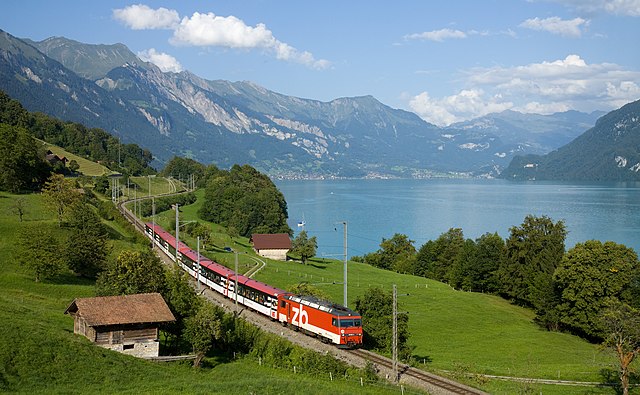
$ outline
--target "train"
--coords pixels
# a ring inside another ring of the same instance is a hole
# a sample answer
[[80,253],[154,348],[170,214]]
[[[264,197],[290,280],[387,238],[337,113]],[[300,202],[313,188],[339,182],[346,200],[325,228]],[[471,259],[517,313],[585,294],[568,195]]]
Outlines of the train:
[[293,329],[318,338],[324,342],[333,344],[340,348],[359,348],[363,342],[362,318],[360,314],[344,306],[311,296],[294,294],[239,274],[228,268],[205,257],[198,257],[198,253],[182,242],[177,246],[175,237],[157,224],[147,222],[144,226],[146,236],[166,254],[174,259],[180,267],[195,279],[214,291],[256,312]]

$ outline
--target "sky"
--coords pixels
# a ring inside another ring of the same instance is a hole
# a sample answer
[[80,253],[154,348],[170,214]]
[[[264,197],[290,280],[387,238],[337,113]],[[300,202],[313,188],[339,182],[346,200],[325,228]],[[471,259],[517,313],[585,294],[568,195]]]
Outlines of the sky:
[[389,106],[414,112],[427,121],[442,126],[505,110],[544,114],[573,110],[588,112],[599,110],[609,111],[640,98],[640,0],[524,0],[378,1],[350,0],[296,1],[292,0],[156,1],[65,1],[3,0],[0,4],[0,29],[18,37],[39,41],[56,35],[91,44],[122,43],[144,60],[151,61],[165,71],[188,71],[210,80],[251,81],[273,91],[288,95],[327,102],[337,98],[370,95]]

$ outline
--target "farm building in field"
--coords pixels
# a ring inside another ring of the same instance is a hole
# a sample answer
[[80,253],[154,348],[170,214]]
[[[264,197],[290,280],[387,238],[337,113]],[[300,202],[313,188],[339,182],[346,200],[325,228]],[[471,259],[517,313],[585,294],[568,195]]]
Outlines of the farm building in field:
[[250,241],[253,243],[253,248],[259,255],[270,259],[279,260],[287,260],[287,254],[292,246],[290,236],[284,232],[279,234],[253,234]]
[[64,156],[60,156],[55,154],[50,150],[48,150],[46,154],[45,159],[53,166],[54,166],[59,163],[61,163],[63,167],[67,165],[68,159]]
[[161,295],[157,293],[142,294],[75,299],[64,312],[74,317],[74,333],[82,335],[98,345],[116,351],[142,358],[159,357],[158,324],[176,321],[174,317]]

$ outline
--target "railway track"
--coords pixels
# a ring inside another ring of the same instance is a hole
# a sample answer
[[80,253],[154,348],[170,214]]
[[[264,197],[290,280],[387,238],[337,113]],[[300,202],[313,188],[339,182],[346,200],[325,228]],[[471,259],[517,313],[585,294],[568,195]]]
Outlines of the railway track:
[[[407,365],[398,363],[398,374],[400,382],[406,382],[413,385],[418,385],[423,388],[434,394],[456,394],[473,395],[486,394],[485,392],[456,382],[443,377],[414,368]],[[393,364],[391,359],[361,349],[347,350],[346,352],[369,361],[375,365],[379,371],[383,368],[386,371],[392,372],[387,376],[392,379],[392,374]]]
[[[436,375],[431,373],[416,369],[404,364],[398,364],[398,375],[401,382],[422,388],[426,390],[431,394],[446,395],[452,394],[485,395],[486,393],[479,390]],[[370,361],[377,367],[378,373],[383,376],[386,372],[386,379],[392,379],[392,371],[393,367],[390,359],[368,351],[360,349],[344,350],[344,352],[354,357],[363,361]],[[124,206],[125,202],[118,202],[118,207],[123,216],[137,228],[140,232],[144,234],[144,222],[134,216],[133,213]],[[304,343],[309,348],[309,339]],[[359,365],[364,366],[364,362]],[[332,347],[335,351],[339,350]]]

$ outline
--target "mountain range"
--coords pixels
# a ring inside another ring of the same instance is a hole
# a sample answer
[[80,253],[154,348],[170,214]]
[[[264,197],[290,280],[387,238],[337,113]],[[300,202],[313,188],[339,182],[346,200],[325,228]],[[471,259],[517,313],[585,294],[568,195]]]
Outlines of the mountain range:
[[501,176],[507,179],[526,180],[569,180],[592,181],[640,181],[640,99],[609,113],[598,119],[595,126],[591,128],[571,142],[545,155],[536,155],[516,156],[503,172]]
[[493,176],[498,175],[516,155],[545,154],[571,141],[593,125],[602,112],[587,114],[573,111],[548,115],[525,114],[509,111],[443,127],[430,124],[411,112],[392,108],[369,96],[341,98],[326,102],[283,95],[266,89],[254,83],[203,79],[187,71],[177,73],[163,72],[153,64],[142,61],[123,44],[103,45],[86,44],[60,37],[53,37],[39,42],[18,38],[0,30],[0,88],[30,111],[40,111],[59,118],[101,128],[117,136],[124,142],[133,142],[153,151],[158,167],[175,155],[192,158],[206,164],[212,163],[224,168],[236,163],[247,163],[275,177],[424,177],[462,173]]

